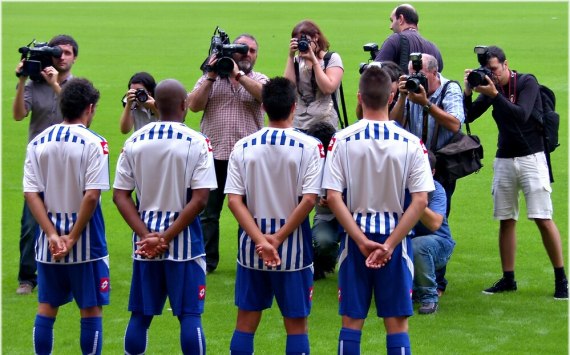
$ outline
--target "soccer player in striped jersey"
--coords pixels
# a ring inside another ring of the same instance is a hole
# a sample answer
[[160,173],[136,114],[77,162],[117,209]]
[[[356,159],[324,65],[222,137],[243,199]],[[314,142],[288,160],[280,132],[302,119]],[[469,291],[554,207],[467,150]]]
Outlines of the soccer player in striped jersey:
[[[360,354],[361,331],[368,313],[373,291],[378,315],[383,318],[387,334],[387,351],[389,355],[411,354],[407,318],[413,314],[411,298],[413,273],[411,242],[408,234],[419,219],[427,204],[427,195],[434,187],[426,151],[421,141],[388,118],[388,106],[393,97],[390,78],[384,70],[377,67],[370,67],[360,77],[358,100],[363,109],[363,119],[335,134],[330,144],[323,180],[323,188],[327,189],[329,206],[347,233],[341,240],[339,264],[339,313],[342,317],[342,327],[339,337],[338,354]],[[404,212],[406,189],[411,195],[411,203]]]
[[[117,164],[113,199],[123,217],[133,231],[133,272],[129,304],[131,316],[125,335],[125,354],[145,354],[149,328],[154,315],[161,315],[168,295],[173,315],[177,316],[180,323],[180,341],[183,354],[201,355],[206,353],[206,344],[201,322],[201,315],[204,309],[206,264],[202,232],[198,215],[205,207],[210,190],[217,187],[211,147],[206,137],[183,124],[186,116],[187,99],[185,86],[173,79],[166,79],[155,87],[155,98],[160,120],[146,125],[134,133],[125,143]],[[130,195],[136,190],[137,205]]]
[[262,311],[271,307],[274,296],[282,313],[287,334],[286,351],[287,355],[306,354],[310,353],[307,319],[310,312],[312,300],[313,273],[312,266],[313,261],[312,238],[308,216],[315,204],[320,188],[325,155],[322,146],[318,140],[292,128],[292,122],[296,104],[296,89],[294,83],[285,78],[276,77],[265,84],[262,90],[262,106],[269,118],[269,126],[238,141],[231,154],[225,191],[228,195],[228,206],[239,223],[237,269],[235,303],[238,308],[237,322],[230,346],[230,355],[252,355],[254,348],[254,335],[261,319]]
[[33,332],[34,349],[36,354],[51,354],[53,347],[53,327],[60,306],[75,300],[80,310],[81,319],[80,346],[83,354],[101,354],[102,342],[102,305],[109,305],[109,292],[110,286],[107,248],[100,199],[101,192],[109,189],[108,145],[105,139],[88,129],[93,119],[100,94],[87,79],[73,77],[60,92],[60,106],[64,122],[47,128],[28,144],[23,183],[25,199],[41,229],[36,241],[36,254],[39,290],[38,295],[39,305]]

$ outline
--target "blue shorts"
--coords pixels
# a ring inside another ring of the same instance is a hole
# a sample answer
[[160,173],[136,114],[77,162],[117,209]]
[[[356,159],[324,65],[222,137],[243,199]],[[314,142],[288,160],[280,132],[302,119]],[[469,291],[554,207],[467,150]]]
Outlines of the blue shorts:
[[108,257],[95,261],[73,264],[53,264],[37,262],[38,278],[38,301],[41,303],[49,303],[52,307],[56,308],[70,302],[74,299],[80,309],[84,309],[109,304],[110,276],[109,272]]
[[302,318],[307,317],[310,313],[312,303],[313,281],[313,271],[312,267],[305,268],[297,271],[271,271],[251,269],[242,266],[238,264],[235,288],[235,304],[240,310],[251,311],[261,311],[265,309],[271,308],[274,296],[283,317],[292,318]]
[[132,312],[140,312],[146,315],[161,315],[168,295],[174,317],[184,314],[203,314],[206,289],[206,265],[204,256],[196,259],[181,262],[168,260],[158,261],[149,261],[133,260],[133,271],[128,310]]
[[[365,264],[366,259],[352,239],[345,232],[341,242],[339,274],[339,314],[348,316],[357,319],[366,319],[370,307],[372,295],[374,293],[377,316],[384,318],[399,316],[413,316],[413,308],[411,298],[413,283],[413,256],[411,239],[408,235],[395,249],[389,262],[379,269],[370,269]],[[389,236],[365,233],[368,238],[382,244]]]

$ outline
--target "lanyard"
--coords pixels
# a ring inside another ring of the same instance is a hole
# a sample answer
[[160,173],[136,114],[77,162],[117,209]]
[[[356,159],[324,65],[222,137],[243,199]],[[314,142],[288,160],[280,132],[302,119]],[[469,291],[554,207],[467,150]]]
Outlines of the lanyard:
[[[508,96],[506,95],[502,85],[500,88],[504,96],[509,98],[508,99],[512,102],[511,103],[515,104],[516,100],[516,84],[517,80],[515,72],[509,69],[510,74],[510,78],[508,86]],[[512,86],[512,90],[511,92],[511,88]]]

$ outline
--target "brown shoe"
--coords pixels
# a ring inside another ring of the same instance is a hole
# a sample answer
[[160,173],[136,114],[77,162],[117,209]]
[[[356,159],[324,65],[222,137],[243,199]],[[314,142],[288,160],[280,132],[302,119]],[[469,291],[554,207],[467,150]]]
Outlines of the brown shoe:
[[445,291],[440,289],[435,290],[437,291],[437,293],[438,297],[442,297]]
[[23,295],[27,295],[31,294],[33,290],[33,286],[31,284],[25,283],[21,283],[16,291],[16,294]]

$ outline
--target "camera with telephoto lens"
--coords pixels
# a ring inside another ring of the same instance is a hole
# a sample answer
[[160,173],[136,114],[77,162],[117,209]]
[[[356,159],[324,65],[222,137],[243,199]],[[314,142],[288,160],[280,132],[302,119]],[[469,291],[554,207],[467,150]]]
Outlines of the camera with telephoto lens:
[[420,72],[423,68],[422,57],[422,53],[411,53],[409,57],[412,62],[412,67],[415,72],[407,76],[406,77],[405,87],[408,91],[416,93],[421,93],[420,85],[424,87],[426,94],[428,93],[428,81],[426,75]]
[[[234,70],[234,62],[232,58],[233,53],[247,54],[249,50],[248,44],[231,44],[229,37],[224,30],[220,30],[218,25],[217,26],[212,37],[209,51],[209,55],[200,68],[203,72],[216,71],[221,76],[228,76]],[[214,66],[207,65],[212,55],[216,55],[217,60]]]
[[148,94],[144,88],[139,88],[135,91],[134,95],[137,102],[143,103],[147,101],[148,99]]
[[36,42],[34,38],[27,46],[19,48],[18,52],[22,54],[21,59],[25,59],[20,75],[26,76],[30,77],[31,80],[38,82],[45,81],[44,77],[40,73],[47,67],[53,66],[53,62],[52,57],[61,58],[63,51],[59,46],[49,47],[47,42]]
[[470,88],[474,88],[478,86],[484,86],[488,85],[486,77],[492,78],[492,71],[486,67],[490,60],[489,50],[487,46],[476,46],[474,49],[474,53],[476,53],[480,67],[470,72],[467,78],[468,84]]
[[310,42],[305,34],[302,34],[300,38],[296,40],[298,44],[298,48],[299,52],[304,52],[310,49]]
[[363,46],[364,51],[366,52],[370,52],[370,58],[369,58],[367,63],[360,63],[359,68],[359,73],[362,74],[368,67],[375,66],[382,68],[382,62],[379,62],[375,61],[375,59],[378,53],[378,45],[375,43],[368,43]]

